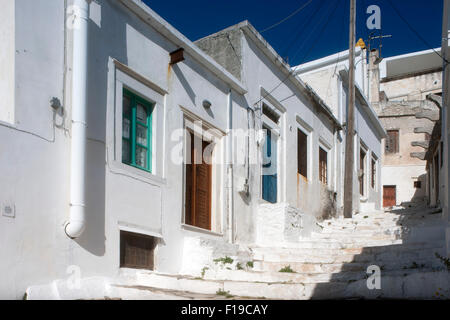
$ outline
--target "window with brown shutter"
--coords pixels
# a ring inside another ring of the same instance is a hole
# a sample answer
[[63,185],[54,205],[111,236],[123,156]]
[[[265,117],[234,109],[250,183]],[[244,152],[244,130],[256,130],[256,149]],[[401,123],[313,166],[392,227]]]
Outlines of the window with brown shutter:
[[372,158],[371,163],[371,186],[374,190],[375,187],[376,171],[376,160]]
[[320,146],[319,149],[319,179],[323,184],[327,184],[327,152],[323,149]]
[[212,177],[212,168],[211,161],[207,159],[208,155],[205,150],[211,143],[207,141],[199,141],[201,138],[188,131],[189,136],[188,143],[191,144],[187,146],[190,150],[190,163],[185,164],[186,183],[185,188],[185,223],[190,225],[209,230],[211,230],[211,199]]
[[303,177],[307,178],[307,152],[308,148],[307,143],[307,135],[302,132],[302,131],[298,129],[298,160],[298,174],[302,175]]
[[398,153],[399,151],[399,131],[397,130],[387,130],[387,135],[385,147],[385,153],[387,154],[394,153]]
[[365,193],[365,188],[366,170],[366,165],[365,167],[366,159],[366,151],[365,151],[362,149],[360,149],[360,166],[361,174],[359,178],[360,193],[363,197]]
[[124,231],[120,231],[120,267],[145,269],[154,270],[154,251],[157,242],[155,238],[150,236],[129,232]]

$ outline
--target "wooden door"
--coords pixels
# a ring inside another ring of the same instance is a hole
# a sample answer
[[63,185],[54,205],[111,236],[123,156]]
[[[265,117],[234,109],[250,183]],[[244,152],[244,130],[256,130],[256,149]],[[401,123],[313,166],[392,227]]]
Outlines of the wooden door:
[[206,148],[211,144],[207,141],[195,142],[194,139],[201,139],[190,132],[190,139],[191,162],[186,164],[186,184],[185,207],[185,222],[190,225],[205,229],[211,230],[211,200],[212,178],[212,167],[210,159],[207,154],[208,159],[204,157]]
[[383,207],[388,207],[395,206],[396,204],[396,186],[383,186]]
[[361,149],[360,152],[360,165],[361,175],[359,179],[360,185],[360,195],[363,196],[364,196],[365,188],[365,169],[366,153],[365,151]]

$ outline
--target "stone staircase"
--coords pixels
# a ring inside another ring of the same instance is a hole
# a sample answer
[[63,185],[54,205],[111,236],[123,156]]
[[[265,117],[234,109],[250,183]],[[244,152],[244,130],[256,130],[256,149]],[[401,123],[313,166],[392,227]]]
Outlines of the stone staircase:
[[[154,287],[200,294],[214,295],[231,298],[304,299],[404,298],[421,299],[450,298],[450,274],[445,265],[435,254],[444,255],[444,231],[440,214],[433,214],[433,210],[422,207],[413,209],[402,209],[392,212],[376,212],[359,214],[350,219],[331,219],[320,223],[321,232],[313,232],[310,237],[294,242],[288,242],[274,246],[249,246],[251,261],[240,260],[239,257],[223,257],[204,267],[201,273],[194,276],[179,276],[163,275],[147,271],[134,272],[134,280],[124,277],[124,282],[131,287],[138,284],[143,287]],[[366,279],[372,275],[367,272],[368,266],[379,266],[381,273],[381,289],[368,290]]]
[[[331,219],[320,223],[320,232],[313,232],[310,237],[293,242],[287,242],[270,246],[254,245],[241,249],[245,251],[242,255],[219,257],[205,266],[195,274],[187,275],[173,275],[143,270],[121,269],[119,277],[107,282],[103,291],[84,298],[102,297],[126,299],[325,299],[396,299],[400,298],[417,299],[450,299],[450,273],[446,266],[436,255],[444,256],[444,227],[441,222],[441,215],[427,208],[398,209],[392,212],[376,212],[355,215],[353,219]],[[368,289],[367,282],[372,274],[367,272],[367,268],[374,265],[379,266],[381,274],[381,289]],[[39,296],[28,290],[28,297]]]

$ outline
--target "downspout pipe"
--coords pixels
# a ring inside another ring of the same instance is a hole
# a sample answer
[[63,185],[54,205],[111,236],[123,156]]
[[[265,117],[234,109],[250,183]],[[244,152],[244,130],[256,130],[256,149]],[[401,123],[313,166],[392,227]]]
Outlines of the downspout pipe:
[[228,95],[227,104],[228,102],[228,132],[227,155],[228,189],[228,228],[229,242],[234,244],[234,213],[233,184],[233,142],[232,119],[232,91],[230,88]]
[[65,232],[67,236],[73,239],[77,238],[83,233],[86,224],[85,213],[85,185],[86,161],[87,101],[87,67],[88,45],[88,30],[89,8],[90,0],[74,0],[73,5],[73,64],[71,101],[72,113],[71,161],[70,164],[70,215],[69,220],[65,225]]

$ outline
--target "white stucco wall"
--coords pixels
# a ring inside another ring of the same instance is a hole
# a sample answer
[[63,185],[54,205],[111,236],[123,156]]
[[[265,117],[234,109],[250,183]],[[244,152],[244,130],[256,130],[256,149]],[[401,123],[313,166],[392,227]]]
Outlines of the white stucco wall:
[[0,120],[9,123],[14,123],[15,92],[14,88],[15,70],[15,1],[5,0],[0,0],[0,6],[2,9],[0,12],[0,41],[2,48],[0,51],[0,95],[2,98],[0,102]]
[[[182,264],[185,237],[204,238],[225,243],[227,228],[225,185],[225,166],[214,167],[216,186],[213,192],[215,233],[198,231],[183,227],[183,165],[171,162],[170,153],[181,141],[171,139],[171,132],[183,127],[183,108],[203,119],[222,132],[226,131],[229,86],[187,53],[183,62],[168,68],[169,55],[177,46],[132,13],[117,1],[97,1],[90,4],[88,81],[86,228],[80,239],[71,240],[64,233],[63,224],[69,218],[69,194],[71,54],[72,44],[71,31],[67,32],[67,56],[65,60],[65,28],[64,1],[36,1],[16,0],[16,128],[0,126],[0,140],[4,141],[0,158],[0,204],[15,208],[15,217],[0,216],[0,250],[5,257],[0,264],[0,298],[22,298],[27,286],[48,283],[52,280],[68,278],[67,267],[71,265],[79,266],[82,278],[97,275],[114,277],[119,271],[120,229],[162,237],[156,252],[156,269],[165,272],[179,272]],[[121,136],[121,114],[117,112],[120,102],[122,84],[157,104],[154,116],[153,175],[121,164],[119,145],[114,137]],[[55,96],[63,103],[64,114],[55,114],[48,101]],[[139,74],[138,78],[115,68],[114,59],[131,68]],[[224,157],[225,143],[223,137],[217,141],[217,157]],[[203,109],[202,102],[205,98],[212,103],[210,110]],[[235,99],[232,107],[239,109],[241,100]],[[152,87],[162,88],[161,93]]]
[[[277,202],[283,202],[293,207],[298,207],[297,164],[297,128],[309,130],[308,149],[308,183],[311,189],[316,191],[309,194],[313,197],[309,199],[310,205],[309,210],[301,213],[312,215],[319,213],[321,207],[319,174],[318,170],[319,156],[319,141],[328,147],[328,188],[332,191],[336,190],[334,175],[335,159],[334,155],[335,149],[333,124],[323,113],[319,113],[311,100],[293,84],[265,53],[261,51],[253,39],[246,33],[242,39],[243,61],[243,81],[247,86],[248,92],[246,96],[248,105],[256,110],[256,125],[261,128],[261,108],[263,101],[273,108],[283,107],[285,111],[281,120],[280,152],[278,177],[279,183],[279,197]],[[261,203],[265,203],[262,199],[261,191],[260,162],[253,169],[254,174],[251,186],[252,192],[252,214],[249,216],[256,217]],[[237,222],[238,229],[237,234],[244,241],[249,241],[255,237],[251,232],[250,226],[258,224],[255,218],[251,221],[245,216],[246,212],[236,209],[239,214]],[[254,152],[261,153],[261,148],[255,145]]]

